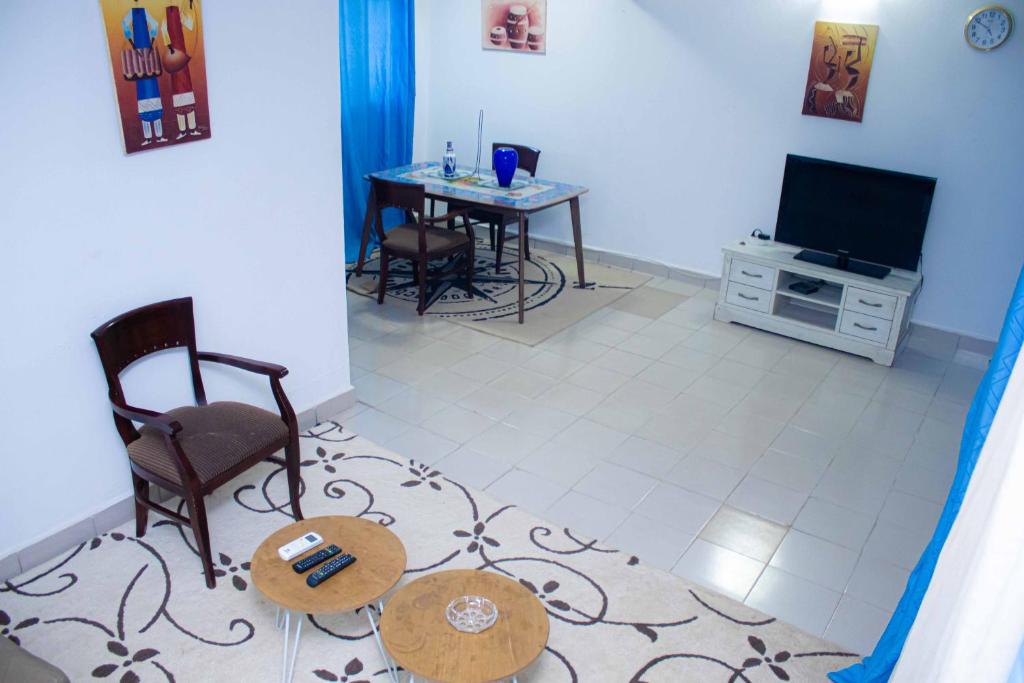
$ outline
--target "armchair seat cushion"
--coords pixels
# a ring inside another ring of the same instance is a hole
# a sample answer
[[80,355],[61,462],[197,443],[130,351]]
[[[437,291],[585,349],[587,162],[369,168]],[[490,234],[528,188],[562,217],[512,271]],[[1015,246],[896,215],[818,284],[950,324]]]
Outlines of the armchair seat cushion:
[[[189,406],[172,409],[166,413],[183,426],[177,437],[183,451],[203,485],[264,449],[285,447],[289,439],[288,426],[280,416],[257,407],[235,402],[215,402],[205,406]],[[127,448],[129,456],[135,464],[173,483],[182,484],[172,453],[168,452],[163,435],[157,430],[144,426],[140,431],[140,438],[130,443]]]
[[[405,256],[417,257],[419,252],[418,241],[419,237],[417,226],[402,224],[388,231],[383,246],[390,251]],[[469,238],[464,232],[432,227],[426,227],[426,250],[428,254],[449,252],[468,244]]]

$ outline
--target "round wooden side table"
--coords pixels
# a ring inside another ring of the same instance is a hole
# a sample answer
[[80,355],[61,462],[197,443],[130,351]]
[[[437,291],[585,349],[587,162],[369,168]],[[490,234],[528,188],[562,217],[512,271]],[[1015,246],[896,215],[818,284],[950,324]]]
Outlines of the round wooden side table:
[[[397,673],[386,655],[370,606],[376,602],[378,609],[382,611],[381,597],[399,581],[406,567],[406,552],[400,539],[386,527],[361,518],[342,516],[327,516],[307,519],[291,524],[273,533],[257,548],[251,563],[251,577],[256,587],[279,608],[277,625],[284,630],[284,645],[282,682],[289,683],[292,679],[299,646],[304,613],[312,615],[345,612],[367,607],[366,614],[391,678],[397,683]],[[293,563],[330,545],[337,544],[343,551],[356,557],[356,562],[313,589],[306,584],[306,578],[315,568],[304,574],[297,574],[292,567]],[[316,532],[323,537],[324,543],[301,556],[285,561],[278,556],[278,548],[310,532]],[[294,620],[295,624],[294,641],[289,659],[289,644]]]
[[[549,633],[549,619],[543,604],[529,591],[517,582],[497,573],[474,570],[449,570],[425,576],[402,587],[389,600],[380,622],[380,632],[386,649],[398,664],[410,672],[410,682],[417,676],[446,683],[481,683],[514,678],[536,660],[546,645]],[[451,600],[465,595],[483,596],[494,602],[499,614],[494,626],[478,634],[460,632],[448,623],[445,611]]]

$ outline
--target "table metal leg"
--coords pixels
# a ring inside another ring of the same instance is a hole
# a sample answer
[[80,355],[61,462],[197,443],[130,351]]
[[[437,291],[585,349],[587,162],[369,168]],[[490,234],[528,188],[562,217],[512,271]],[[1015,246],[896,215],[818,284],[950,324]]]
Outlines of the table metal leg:
[[301,632],[304,615],[300,613],[296,615],[296,619],[297,623],[290,658],[289,657],[289,642],[291,634],[291,620],[292,614],[291,610],[285,610],[284,617],[284,642],[282,654],[282,683],[291,683],[294,675],[294,669],[301,638]]
[[571,217],[578,274],[578,288],[587,288],[587,284],[585,280],[584,269],[583,250],[581,228],[580,209],[578,196],[569,200]]
[[524,300],[525,278],[525,267],[524,262],[526,238],[526,214],[522,212],[518,212],[518,276],[519,280],[518,285],[518,320],[519,324],[523,324],[524,320]]
[[[400,683],[397,671],[393,665],[384,647],[377,625],[374,621],[371,606],[367,605],[365,609],[370,626],[376,640],[379,650],[388,672],[390,680],[394,683]],[[383,610],[383,603],[381,601],[378,606],[381,614]]]

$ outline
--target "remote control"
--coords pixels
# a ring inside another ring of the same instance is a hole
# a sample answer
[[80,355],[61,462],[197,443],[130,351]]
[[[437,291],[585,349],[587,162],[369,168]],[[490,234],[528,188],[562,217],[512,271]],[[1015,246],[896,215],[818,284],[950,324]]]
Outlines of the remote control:
[[355,557],[349,554],[345,554],[335,559],[331,560],[308,576],[306,581],[307,585],[314,588],[352,564],[356,561]]
[[314,532],[309,532],[301,537],[290,542],[278,549],[278,553],[282,560],[288,561],[323,543],[323,538],[318,534]]
[[309,556],[292,564],[295,573],[304,573],[315,566],[336,555],[342,552],[341,548],[333,544]]

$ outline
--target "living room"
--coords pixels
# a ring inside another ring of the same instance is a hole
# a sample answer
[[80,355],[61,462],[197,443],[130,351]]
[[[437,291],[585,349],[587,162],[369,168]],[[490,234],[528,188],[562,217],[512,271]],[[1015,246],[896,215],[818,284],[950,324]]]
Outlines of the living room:
[[[363,0],[304,8],[259,0],[244,10],[186,0],[103,0],[74,7],[12,1],[2,8],[6,285],[12,322],[4,339],[8,476],[0,548],[0,623],[5,639],[63,671],[68,679],[195,680],[222,678],[501,680],[931,680],[1012,680],[1024,626],[1010,608],[1020,594],[1019,461],[1019,336],[1024,95],[1018,0],[998,6],[889,0],[819,0],[698,7],[661,0],[520,3]],[[196,476],[146,460],[139,438],[172,462],[178,437],[167,411],[202,410],[230,400],[275,416],[271,438],[207,478],[184,417],[180,454]],[[493,599],[498,623],[480,634],[457,634],[439,611],[438,638],[468,639],[429,653],[403,600],[423,580],[472,569],[459,593]],[[308,587],[276,550],[310,531],[358,561]],[[851,228],[847,216],[893,213],[883,191],[925,207],[911,220]],[[393,573],[393,581],[352,605],[317,608],[346,585]],[[514,659],[472,647],[507,632],[526,634]],[[145,333],[120,333],[136,309],[171,300]],[[500,598],[506,588],[536,622],[512,632]],[[279,568],[315,601],[305,604],[270,587]],[[820,201],[817,223],[785,209]],[[895,270],[880,278],[856,272],[861,260]],[[452,659],[493,664],[460,678]],[[161,88],[163,117],[152,115],[149,82]],[[805,191],[826,175],[835,182],[828,193]],[[158,54],[157,67],[122,59]],[[59,49],[38,50],[40,28]],[[879,191],[841,193],[862,180]],[[793,258],[803,248],[831,263]]]

